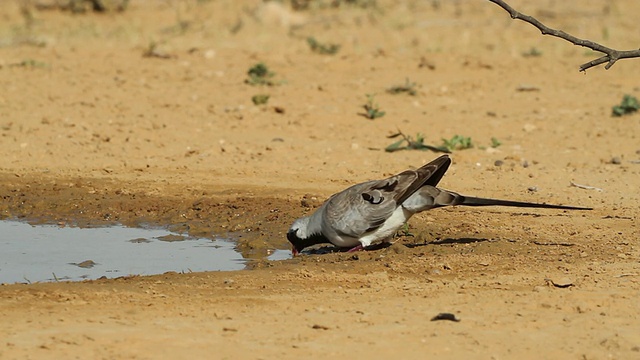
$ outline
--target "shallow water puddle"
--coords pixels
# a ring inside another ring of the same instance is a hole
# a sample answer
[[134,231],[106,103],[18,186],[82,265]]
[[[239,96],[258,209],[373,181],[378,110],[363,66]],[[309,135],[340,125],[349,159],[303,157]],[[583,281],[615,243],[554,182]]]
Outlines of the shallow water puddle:
[[[97,279],[103,276],[110,278],[129,275],[144,275],[159,274],[169,271],[184,272],[195,271],[240,270],[245,267],[245,260],[234,248],[235,243],[219,239],[193,238],[161,229],[129,228],[121,226],[94,228],[61,227],[54,225],[35,225],[14,221],[0,221],[0,283],[31,282],[65,280]],[[271,255],[279,258],[285,255],[277,252]]]
[[290,259],[293,257],[291,250],[287,250],[275,249],[267,258],[267,260],[274,261],[276,261]]

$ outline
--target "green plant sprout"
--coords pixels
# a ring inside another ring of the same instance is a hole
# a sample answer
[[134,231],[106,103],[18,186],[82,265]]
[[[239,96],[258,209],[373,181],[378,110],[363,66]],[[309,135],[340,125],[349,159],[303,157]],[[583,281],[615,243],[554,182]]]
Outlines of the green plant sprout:
[[612,107],[612,115],[617,117],[630,114],[640,110],[640,103],[636,97],[629,95],[624,95],[623,99],[620,104]]
[[338,52],[340,48],[340,44],[326,43],[321,43],[317,41],[314,37],[308,37],[307,42],[311,50],[316,53],[326,55],[333,55]]
[[397,231],[394,237],[414,237],[415,235],[410,231],[409,224],[407,223],[405,223],[402,228]]
[[415,139],[411,136],[403,134],[400,130],[398,132],[387,137],[388,138],[394,138],[401,137],[403,138],[387,146],[385,149],[386,152],[393,152],[403,150],[428,150],[436,152],[441,152],[448,153],[452,152],[448,148],[440,146],[440,147],[427,144],[424,143],[424,136],[419,133],[416,135]]
[[390,94],[394,94],[407,93],[408,95],[415,96],[417,93],[416,87],[416,83],[411,83],[407,77],[405,83],[406,84],[393,86],[387,89],[386,92]]
[[359,115],[361,115],[369,119],[373,120],[377,118],[381,117],[385,115],[385,112],[380,110],[378,104],[374,104],[374,95],[372,94],[366,94],[367,99],[367,103],[363,106],[366,112],[364,113],[359,113]]
[[252,102],[256,105],[262,105],[267,104],[268,101],[270,97],[270,95],[266,94],[257,94],[252,97]]
[[528,51],[522,53],[523,56],[526,57],[539,57],[543,55],[542,51],[541,51],[535,47],[531,47]]
[[247,73],[249,78],[245,80],[245,83],[252,85],[263,85],[272,86],[276,84],[272,79],[275,75],[264,63],[260,62],[249,69]]
[[443,143],[442,146],[450,150],[450,151],[468,149],[473,147],[472,141],[470,137],[465,137],[460,135],[456,135],[449,139],[442,139]]

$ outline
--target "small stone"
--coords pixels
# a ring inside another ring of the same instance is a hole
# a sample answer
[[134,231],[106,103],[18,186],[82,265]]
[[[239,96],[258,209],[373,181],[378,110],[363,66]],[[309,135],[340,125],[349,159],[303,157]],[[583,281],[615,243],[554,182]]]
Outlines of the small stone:
[[585,304],[578,304],[580,305],[576,305],[575,309],[577,313],[582,314],[587,312],[591,310],[589,306]]
[[208,49],[210,50],[205,51],[204,56],[207,59],[211,59],[215,58],[216,54],[216,51],[212,49]]
[[309,194],[305,194],[301,200],[301,205],[306,208],[310,208],[314,206],[319,205],[319,202],[318,197]]
[[526,84],[520,84],[516,89],[516,91],[523,92],[529,92],[536,91],[540,91],[540,88],[534,85]]
[[395,243],[390,246],[389,247],[389,251],[391,251],[394,253],[399,254],[406,253],[407,251],[407,247],[403,245],[398,243]]
[[536,192],[538,191],[538,187],[536,186],[531,186],[526,189],[531,192]]
[[622,163],[622,161],[620,157],[616,156],[615,156],[611,158],[610,162],[611,164],[615,164],[618,165]]
[[94,260],[86,260],[79,263],[69,263],[69,264],[77,266],[81,268],[92,268],[96,265],[98,264],[93,261]]
[[494,162],[494,166],[499,167],[503,165],[504,163],[504,161],[502,160],[497,160]]

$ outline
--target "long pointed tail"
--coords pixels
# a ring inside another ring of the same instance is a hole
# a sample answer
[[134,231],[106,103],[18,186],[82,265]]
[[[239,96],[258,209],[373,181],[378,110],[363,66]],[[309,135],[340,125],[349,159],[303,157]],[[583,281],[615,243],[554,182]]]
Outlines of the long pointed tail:
[[506,206],[515,207],[538,208],[560,209],[571,210],[593,210],[593,208],[572,206],[559,205],[539,203],[534,203],[515,201],[473,197],[464,196],[458,194],[460,202],[456,201],[455,205],[472,206]]
[[460,194],[428,185],[424,185],[401,204],[405,209],[414,213],[445,206],[506,206],[515,207],[538,208],[573,210],[592,210],[592,208],[586,207],[571,206],[547,204],[495,199],[483,198],[460,195]]

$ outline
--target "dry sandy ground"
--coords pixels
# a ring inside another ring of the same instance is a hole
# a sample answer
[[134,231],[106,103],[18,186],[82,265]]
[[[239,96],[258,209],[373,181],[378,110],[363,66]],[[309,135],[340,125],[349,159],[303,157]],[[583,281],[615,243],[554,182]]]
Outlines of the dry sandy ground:
[[[19,11],[18,2],[5,1],[0,8],[0,208],[3,217],[82,224],[148,222],[206,234],[233,236],[246,257],[256,259],[251,270],[229,273],[168,274],[73,283],[18,284],[0,286],[0,359],[80,358],[217,358],[240,359],[335,358],[640,359],[640,231],[638,227],[640,192],[640,114],[612,118],[611,109],[625,94],[640,95],[640,60],[623,60],[607,71],[599,67],[579,74],[578,65],[600,56],[555,38],[545,37],[528,24],[512,21],[502,9],[487,1],[378,1],[376,6],[319,7],[315,0],[306,11],[260,1],[132,1],[125,13],[77,14],[55,10]],[[288,247],[284,234],[292,220],[313,210],[328,196],[356,182],[382,177],[425,163],[438,155],[422,151],[382,152],[398,128],[407,134],[424,133],[426,142],[437,145],[457,134],[471,137],[477,146],[452,153],[454,164],[440,185],[464,194],[595,207],[589,212],[505,209],[441,209],[413,217],[409,235],[387,249],[362,253],[307,256],[280,262],[263,260],[269,250]],[[556,28],[620,49],[638,48],[640,3],[629,1],[549,1],[539,2],[512,1],[512,5]],[[273,86],[246,85],[247,69],[262,61],[275,73]],[[337,55],[314,54],[306,43],[306,37],[342,45]],[[386,116],[373,120],[359,116],[367,94],[372,94]],[[387,88],[408,80],[416,84],[416,96],[386,93]],[[429,321],[440,312],[453,313],[460,321]],[[270,94],[268,105],[255,106],[250,99],[257,94]],[[584,189],[569,185],[573,182],[602,189]],[[503,144],[491,149],[492,136]]]

